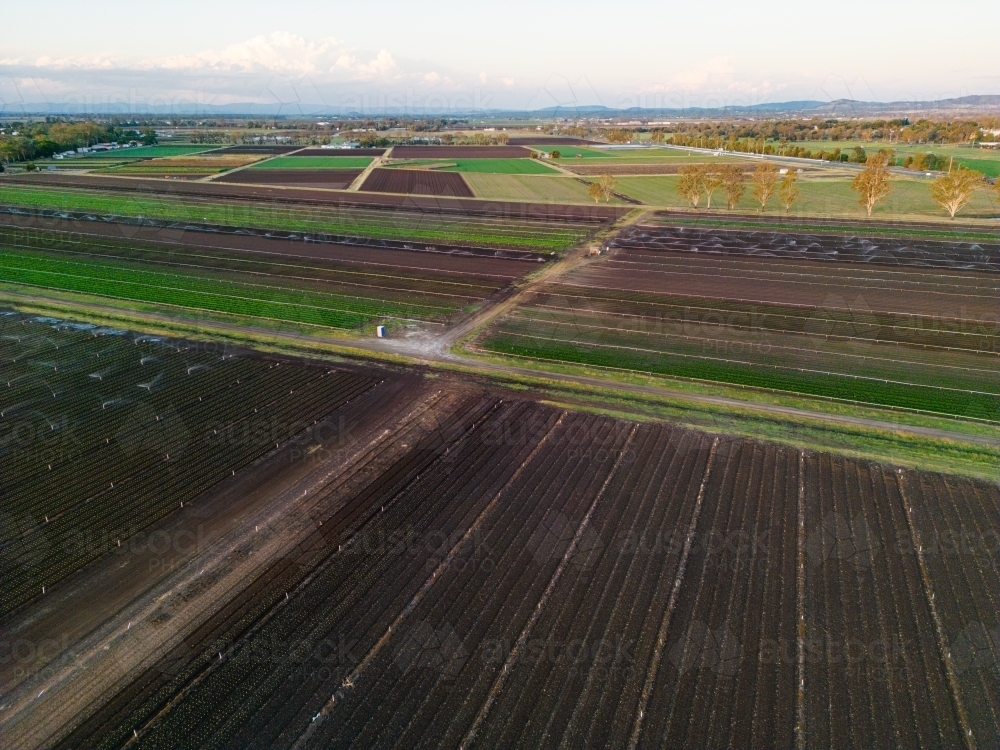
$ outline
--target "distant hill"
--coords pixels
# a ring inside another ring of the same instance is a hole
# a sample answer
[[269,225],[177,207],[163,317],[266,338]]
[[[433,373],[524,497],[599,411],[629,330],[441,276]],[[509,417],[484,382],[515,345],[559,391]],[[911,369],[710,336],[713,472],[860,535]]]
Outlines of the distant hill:
[[[669,118],[819,116],[841,117],[858,116],[902,116],[914,114],[1000,114],[1000,95],[972,95],[964,97],[927,101],[870,102],[842,99],[827,102],[811,100],[763,103],[753,105],[710,108],[639,108],[616,109],[597,105],[561,106],[532,110],[500,110],[454,111],[451,116],[471,115],[546,118],[556,117]],[[319,104],[298,103],[293,105],[262,104],[250,102],[215,105],[192,102],[130,110],[127,105],[102,104],[24,104],[0,106],[0,117],[24,114],[51,115],[114,115],[139,114],[187,116],[237,116],[242,115],[275,117],[358,116],[363,114]],[[412,109],[405,113],[415,115],[432,114],[441,115],[440,110],[426,113]],[[404,114],[388,107],[382,114]],[[366,117],[377,113],[365,112]]]

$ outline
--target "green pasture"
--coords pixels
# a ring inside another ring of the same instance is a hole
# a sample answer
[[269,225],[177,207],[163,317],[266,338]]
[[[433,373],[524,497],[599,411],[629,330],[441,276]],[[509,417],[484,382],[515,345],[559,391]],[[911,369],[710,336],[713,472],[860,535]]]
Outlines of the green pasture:
[[[585,203],[594,203],[588,194],[589,186],[578,181],[571,177],[562,175],[513,175],[468,173],[465,179],[477,197],[481,199],[526,202]],[[622,201],[612,198],[611,203],[620,206]]]
[[[851,188],[851,180],[842,178],[818,178],[799,180],[800,197],[788,214],[792,216],[828,216],[865,217],[865,212],[858,203],[858,196]],[[876,207],[873,216],[881,217],[934,218],[947,218],[947,214],[931,197],[931,180],[927,178],[901,176],[893,180],[893,190],[885,201]],[[681,198],[676,191],[678,176],[630,176],[618,178],[617,190],[646,204],[671,208],[690,208],[690,204]],[[995,217],[1000,210],[994,194],[982,187],[970,203],[958,214],[958,218],[990,219]],[[739,212],[758,211],[761,205],[752,199],[750,185],[736,208]],[[713,197],[712,212],[726,212],[725,194],[719,189]],[[778,196],[770,198],[766,213],[781,214]],[[699,208],[708,213],[703,195]]]

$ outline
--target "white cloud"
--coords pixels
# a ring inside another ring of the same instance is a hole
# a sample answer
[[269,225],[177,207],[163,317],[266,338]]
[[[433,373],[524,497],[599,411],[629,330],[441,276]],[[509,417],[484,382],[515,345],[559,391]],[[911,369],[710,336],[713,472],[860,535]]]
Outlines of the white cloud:
[[352,54],[341,54],[329,72],[347,74],[352,80],[367,81],[388,76],[397,66],[395,59],[388,50],[382,49],[371,59],[366,63],[361,62]]
[[333,37],[312,41],[288,32],[278,31],[267,36],[259,35],[243,42],[232,44],[221,50],[208,50],[192,55],[184,55],[155,60],[142,61],[138,67],[174,69],[190,69],[211,68],[251,70],[266,70],[279,72],[307,74],[316,72],[329,66],[332,57],[340,52],[342,43]]

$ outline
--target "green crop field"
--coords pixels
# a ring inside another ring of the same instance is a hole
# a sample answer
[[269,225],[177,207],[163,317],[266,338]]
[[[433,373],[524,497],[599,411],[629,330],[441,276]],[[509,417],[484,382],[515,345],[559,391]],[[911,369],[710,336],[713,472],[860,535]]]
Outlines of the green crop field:
[[549,175],[558,174],[558,171],[537,160],[526,158],[501,158],[497,159],[475,158],[473,159],[426,159],[397,161],[390,164],[390,168],[429,168],[442,172],[478,173],[489,174],[526,174]]
[[253,166],[253,170],[272,169],[280,170],[299,169],[365,169],[372,161],[372,157],[342,156],[319,156],[315,157],[309,156],[286,156],[272,159]]
[[92,158],[96,159],[111,158],[161,158],[186,155],[204,152],[218,148],[217,146],[197,145],[159,145],[155,146],[146,146],[128,149],[122,149],[104,152],[89,153],[77,158]]
[[[103,192],[54,188],[0,185],[0,204],[41,209],[88,212],[126,217],[143,217],[156,220],[196,222],[228,226],[308,232],[363,237],[451,243],[496,247],[520,247],[533,250],[554,251],[576,245],[594,230],[590,225],[563,222],[523,221],[443,214],[423,214],[403,209],[391,212],[367,208],[295,207],[279,204],[220,200],[200,201],[130,194],[118,195]],[[570,185],[577,185],[585,193],[586,187],[568,178],[522,177],[535,180],[564,180]],[[493,176],[471,175],[475,177],[497,178]]]
[[590,148],[570,146],[550,145],[552,146],[533,146],[532,148],[543,152],[550,153],[555,150],[560,151],[560,158],[604,158],[609,156],[609,154],[599,150]]
[[398,319],[445,322],[451,314],[479,301],[497,288],[497,280],[469,275],[459,281],[438,272],[402,267],[387,268],[380,274],[331,259],[302,262],[254,259],[237,252],[219,251],[212,255],[121,240],[76,240],[66,235],[0,229],[0,283],[98,296],[112,299],[273,321],[280,321],[342,329],[355,329],[377,320]]

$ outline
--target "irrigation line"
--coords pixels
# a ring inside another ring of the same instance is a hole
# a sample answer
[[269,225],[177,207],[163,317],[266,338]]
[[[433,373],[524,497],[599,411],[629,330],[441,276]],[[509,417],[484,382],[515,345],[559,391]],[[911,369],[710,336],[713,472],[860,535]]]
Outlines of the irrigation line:
[[484,521],[492,512],[501,498],[531,463],[568,414],[564,411],[504,485],[494,495],[472,523],[460,539],[443,559],[406,606],[396,617],[384,633],[316,715],[307,728],[292,746],[292,750],[304,747],[316,729],[329,714],[339,698],[341,700],[349,689],[356,686],[364,671],[378,655],[409,614],[418,606],[433,585],[448,568],[466,541],[473,536]]
[[638,427],[634,425],[622,447],[616,460],[579,525],[574,536],[524,628],[507,657],[473,723],[459,746],[459,750],[465,750],[473,744],[477,735],[498,697],[511,671],[512,666],[516,663],[534,627],[540,618],[547,602],[574,554],[596,508],[611,480],[616,476],[618,468],[627,453]]
[[677,603],[699,519],[706,487],[713,467],[719,439],[715,437],[712,444],[705,470],[698,492],[678,566],[678,571],[674,581],[669,600],[661,621],[649,667],[640,697],[628,746],[629,750],[635,750],[639,742],[646,710],[653,691],[664,649],[667,635]]
[[806,533],[804,472],[805,468],[805,452],[800,449],[799,456],[798,497],[797,504],[797,571],[796,580],[797,602],[797,670],[796,705],[796,724],[795,728],[796,750],[806,750],[805,679],[807,628],[805,614],[806,557],[805,538]]
[[913,508],[907,495],[903,469],[896,469],[897,484],[906,515],[912,542],[915,548],[926,600],[933,620],[937,642],[950,690],[951,696],[967,750],[976,750],[976,743],[961,696],[950,648],[941,619],[936,607],[934,590],[926,563],[919,531],[913,516]]

